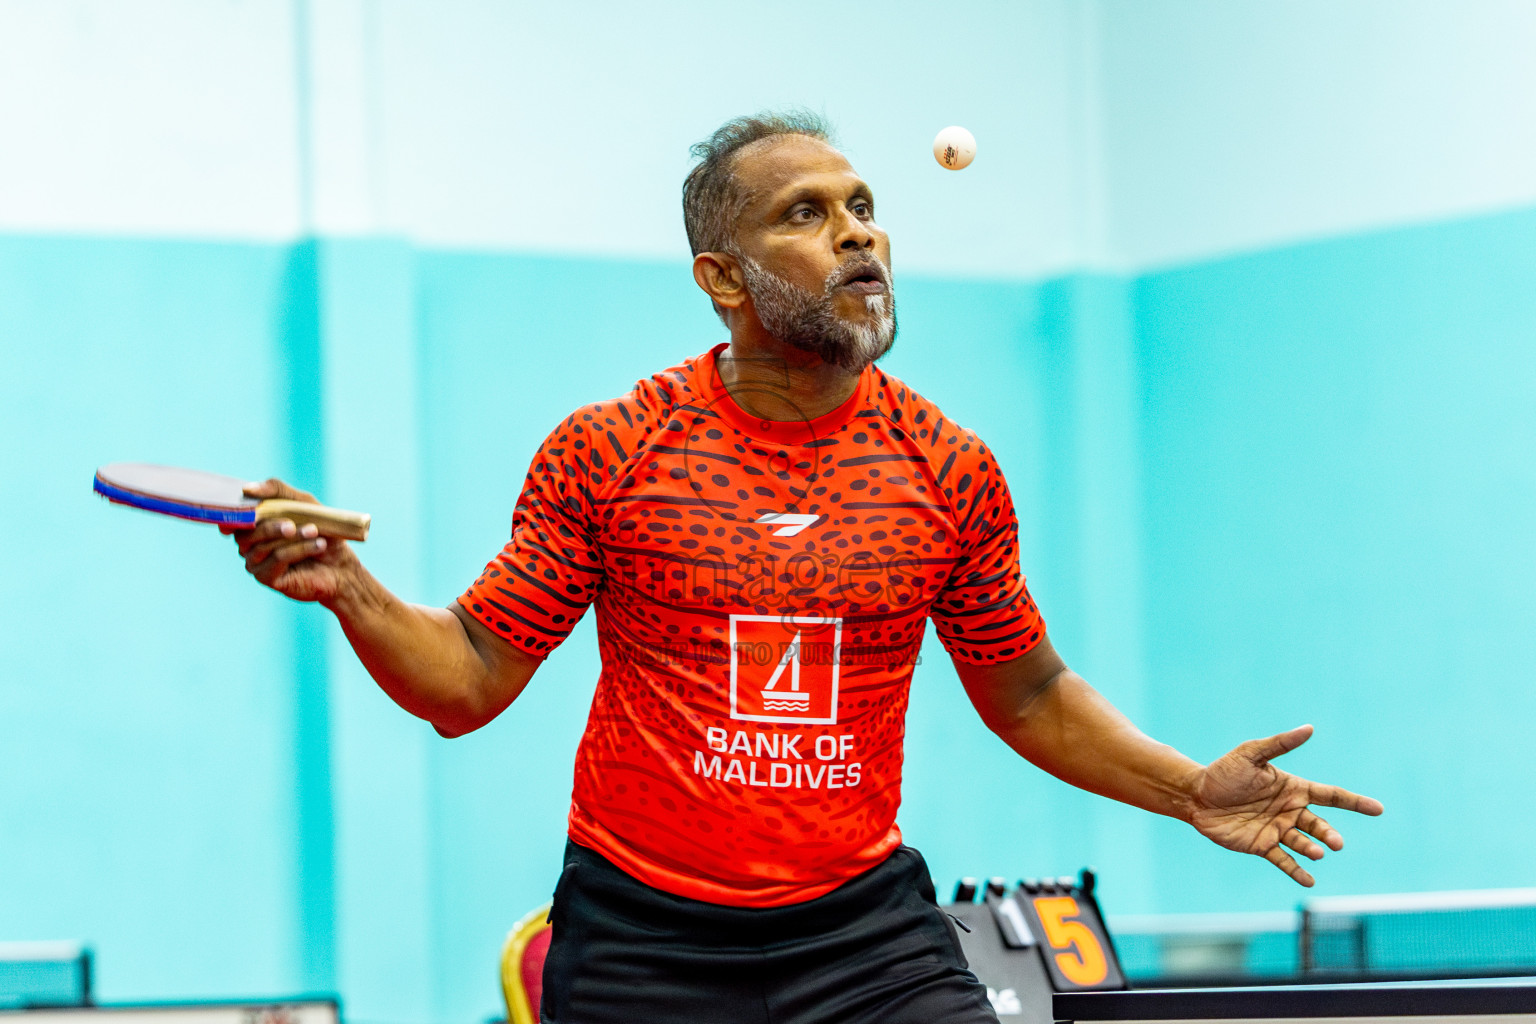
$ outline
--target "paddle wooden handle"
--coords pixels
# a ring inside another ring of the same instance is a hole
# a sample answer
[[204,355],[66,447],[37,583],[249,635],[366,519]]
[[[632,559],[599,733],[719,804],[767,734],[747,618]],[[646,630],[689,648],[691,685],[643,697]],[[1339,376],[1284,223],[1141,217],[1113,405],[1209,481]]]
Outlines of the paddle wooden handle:
[[313,524],[318,528],[321,535],[365,542],[372,519],[369,514],[334,508],[317,504],[283,499],[268,499],[260,502],[256,509],[256,521],[277,518],[287,519],[300,526]]

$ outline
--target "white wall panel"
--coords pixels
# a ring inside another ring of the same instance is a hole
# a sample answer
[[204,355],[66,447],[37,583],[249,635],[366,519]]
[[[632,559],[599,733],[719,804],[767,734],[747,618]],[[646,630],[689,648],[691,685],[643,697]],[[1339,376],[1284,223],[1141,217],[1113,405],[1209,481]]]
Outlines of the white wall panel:
[[[398,233],[427,244],[661,257],[686,255],[677,196],[692,144],[729,116],[793,103],[824,111],[836,121],[856,165],[872,182],[904,267],[1013,277],[1074,263],[1081,175],[1074,172],[1079,119],[1072,117],[1076,23],[1065,0],[893,4],[851,11],[812,2],[719,5],[690,0],[660,5],[340,0],[196,3],[83,0],[47,7],[11,0],[0,6],[0,127],[10,155],[0,207],[0,230],[271,237],[309,227],[331,234]],[[966,124],[980,139],[979,160],[960,175],[939,169],[928,153],[932,135],[948,123]]]
[[[299,233],[400,235],[428,245],[666,258],[686,255],[677,200],[689,145],[733,114],[795,103],[825,111],[838,123],[849,156],[872,183],[901,268],[976,276],[1033,276],[1077,268],[1136,268],[1531,203],[1536,192],[1536,6],[1525,0],[1075,0],[904,2],[847,10],[807,0],[722,5],[686,0],[661,4],[387,0],[66,0],[47,4],[0,0],[0,231],[273,238]],[[980,156],[967,172],[943,172],[926,153],[933,132],[951,122],[976,132]]]
[[1104,0],[1101,43],[1109,261],[1132,267],[1155,266],[1308,239],[1449,218],[1536,202],[1536,3],[1519,0]]
[[[876,189],[878,209],[903,264],[944,271],[1010,275],[1069,264],[1075,239],[1070,22],[1064,2],[895,4],[855,10],[812,2],[725,5],[702,2],[502,5],[463,1],[386,8],[380,40],[390,226],[429,243],[686,257],[678,197],[690,146],[728,117],[776,106],[801,105],[824,111],[836,122],[851,158]],[[932,135],[948,123],[965,123],[979,138],[980,154],[971,170],[945,172],[930,157]]]
[[291,235],[298,225],[292,18],[289,4],[247,0],[143,0],[124,4],[105,0],[0,0],[0,230],[11,232],[74,232],[264,238]]

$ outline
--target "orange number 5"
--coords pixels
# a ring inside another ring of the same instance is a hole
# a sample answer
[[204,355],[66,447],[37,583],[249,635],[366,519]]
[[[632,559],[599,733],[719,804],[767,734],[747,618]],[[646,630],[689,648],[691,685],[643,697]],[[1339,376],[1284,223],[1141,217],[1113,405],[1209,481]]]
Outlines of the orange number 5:
[[1069,897],[1040,897],[1033,900],[1035,910],[1044,928],[1048,942],[1053,949],[1066,951],[1055,953],[1055,961],[1064,976],[1078,986],[1091,986],[1104,981],[1108,972],[1107,960],[1102,946],[1094,932],[1079,920],[1067,920],[1080,914],[1077,901]]

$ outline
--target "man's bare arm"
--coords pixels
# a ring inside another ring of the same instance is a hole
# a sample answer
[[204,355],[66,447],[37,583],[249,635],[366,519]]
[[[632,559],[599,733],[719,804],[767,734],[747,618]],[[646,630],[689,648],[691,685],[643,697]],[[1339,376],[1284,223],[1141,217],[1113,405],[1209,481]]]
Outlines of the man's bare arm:
[[455,604],[445,609],[402,602],[359,564],[339,596],[327,603],[367,671],[388,695],[405,710],[432,723],[439,734],[452,738],[473,731],[497,717],[522,691],[541,662],[511,646]]
[[[444,609],[404,603],[369,573],[346,542],[319,537],[313,526],[300,529],[287,520],[268,520],[251,529],[221,528],[235,537],[249,572],[264,584],[296,600],[319,602],[333,612],[366,670],[398,705],[432,724],[442,736],[461,736],[490,722],[520,694],[541,661],[511,646],[457,605]],[[274,479],[247,490],[252,496],[315,500]]]
[[994,666],[954,662],[970,699],[987,726],[1015,751],[1042,769],[1075,786],[1152,811],[1189,821],[1203,766],[1173,749],[1146,736],[1088,683],[1065,665],[1046,637],[1021,657]]
[[1016,751],[1041,768],[1074,785],[1152,811],[1185,820],[1213,842],[1230,849],[1263,857],[1305,887],[1315,880],[1286,850],[1315,861],[1343,847],[1343,837],[1311,807],[1337,807],[1369,815],[1382,814],[1381,803],[1335,786],[1315,783],[1274,768],[1273,759],[1303,744],[1313,733],[1307,725],[1273,736],[1246,741],[1206,767],[1143,734],[1089,684],[1067,668],[1045,637],[1028,654],[999,665],[978,666],[955,662],[970,699],[987,725]]

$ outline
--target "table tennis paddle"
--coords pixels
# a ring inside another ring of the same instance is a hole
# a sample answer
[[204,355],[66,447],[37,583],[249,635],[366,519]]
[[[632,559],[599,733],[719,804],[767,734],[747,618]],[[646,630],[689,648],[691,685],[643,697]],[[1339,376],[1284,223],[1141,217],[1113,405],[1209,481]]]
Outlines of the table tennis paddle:
[[371,521],[370,515],[311,503],[282,499],[260,499],[244,495],[245,481],[232,477],[182,468],[138,463],[114,463],[97,469],[93,489],[115,503],[194,521],[251,526],[272,518],[288,519],[299,526],[314,524],[323,536],[365,541]]

